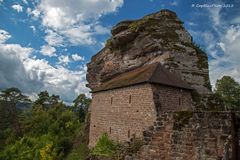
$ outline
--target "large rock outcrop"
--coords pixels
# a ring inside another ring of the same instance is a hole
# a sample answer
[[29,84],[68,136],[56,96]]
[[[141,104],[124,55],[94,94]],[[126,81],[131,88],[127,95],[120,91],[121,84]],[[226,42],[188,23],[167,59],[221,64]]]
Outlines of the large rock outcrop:
[[174,12],[167,10],[162,10],[159,12],[148,15],[138,20],[121,22],[112,28],[112,37],[108,39],[104,48],[92,58],[90,63],[88,63],[88,71],[87,75],[88,87],[92,89],[98,86],[103,82],[119,74],[136,68],[143,65],[159,62],[172,72],[174,72],[189,83],[199,94],[204,95],[212,93],[209,79],[208,60],[207,55],[197,46],[193,43],[191,35],[184,29],[183,24],[179,19]]

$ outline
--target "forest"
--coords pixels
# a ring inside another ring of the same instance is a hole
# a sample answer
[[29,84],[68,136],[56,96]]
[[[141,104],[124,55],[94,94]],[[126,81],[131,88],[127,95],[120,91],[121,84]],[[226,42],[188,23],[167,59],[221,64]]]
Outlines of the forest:
[[33,102],[18,89],[16,88],[9,88],[2,91],[0,95],[0,160],[28,160],[32,159],[36,160],[67,159],[71,160],[74,159],[83,159],[88,153],[86,132],[87,132],[88,123],[85,123],[85,117],[87,120],[87,109],[91,101],[92,100],[84,95],[86,94],[80,94],[73,102],[70,106],[63,103],[58,95],[49,95],[48,91],[43,91],[38,94],[38,98]]
[[[108,139],[107,135],[105,134],[100,138],[95,148],[91,150],[88,149],[88,138],[90,113],[87,111],[92,100],[84,94],[79,94],[73,101],[71,105],[68,105],[63,102],[58,95],[50,94],[46,91],[40,92],[36,100],[32,101],[17,88],[8,88],[0,91],[0,160],[63,160],[81,160],[85,159],[90,155],[102,156],[109,157],[117,155],[122,148],[117,144]],[[240,84],[231,77],[225,75],[222,79],[217,80],[213,94],[220,98],[227,110],[239,110],[240,104]],[[127,150],[133,151],[137,147],[135,146]]]

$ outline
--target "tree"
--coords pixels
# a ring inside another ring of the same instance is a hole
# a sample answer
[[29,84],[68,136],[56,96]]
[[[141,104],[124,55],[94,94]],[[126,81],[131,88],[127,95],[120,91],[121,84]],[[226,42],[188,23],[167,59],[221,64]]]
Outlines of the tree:
[[47,91],[43,91],[38,94],[38,98],[35,102],[34,104],[36,104],[43,105],[48,103],[49,99],[49,93]]
[[48,92],[47,91],[43,91],[38,94],[38,98],[35,102],[34,104],[37,105],[47,106],[51,106],[58,103],[60,99],[60,98],[59,96],[54,94],[50,96]]
[[84,122],[87,110],[91,102],[91,99],[86,97],[86,95],[85,94],[81,94],[72,102],[74,103],[73,107],[75,112],[77,112],[78,115],[81,122]]
[[240,107],[240,84],[233,79],[232,77],[228,76],[224,76],[219,80],[217,80],[216,85],[216,93],[224,102],[225,107],[228,109],[239,109]]
[[13,128],[17,136],[21,136],[22,134],[22,132],[18,116],[17,109],[17,104],[22,103],[30,103],[30,101],[28,97],[22,94],[20,90],[17,88],[9,88],[5,90],[3,90],[0,94],[0,100],[1,100],[8,104],[6,106],[9,111],[10,115],[11,119],[10,117],[13,127]]

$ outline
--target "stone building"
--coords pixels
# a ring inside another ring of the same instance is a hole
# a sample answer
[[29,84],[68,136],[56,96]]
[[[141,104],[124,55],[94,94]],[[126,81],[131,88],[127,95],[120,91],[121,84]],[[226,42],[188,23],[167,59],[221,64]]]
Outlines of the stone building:
[[91,115],[90,124],[90,137],[89,146],[93,147],[102,133],[107,133],[113,140],[121,142],[127,141],[134,137],[143,137],[143,131],[144,131],[155,122],[159,113],[167,111],[174,111],[191,110],[192,108],[191,88],[187,83],[168,71],[160,63],[152,63],[121,74],[103,83],[98,87],[93,90],[92,101],[90,108]]

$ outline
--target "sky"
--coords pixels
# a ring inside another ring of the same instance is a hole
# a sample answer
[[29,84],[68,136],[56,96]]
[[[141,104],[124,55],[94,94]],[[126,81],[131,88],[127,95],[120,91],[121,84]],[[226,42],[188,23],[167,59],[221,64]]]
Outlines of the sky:
[[162,9],[169,9],[177,13],[178,17],[182,20],[187,31],[192,35],[194,42],[200,45],[208,54],[210,75],[211,84],[214,86],[215,82],[224,75],[232,76],[236,81],[240,82],[240,0],[220,0],[216,1],[206,0],[121,0],[0,0],[0,90],[12,87],[17,87],[25,94],[34,99],[40,91],[46,90],[51,94],[57,94],[67,103],[71,103],[78,94],[83,93],[89,94],[89,89],[85,87],[86,83],[86,75],[87,69],[86,65],[97,52],[103,48],[106,41],[111,35],[111,28],[120,21],[125,20],[139,19],[145,15],[159,11]]

